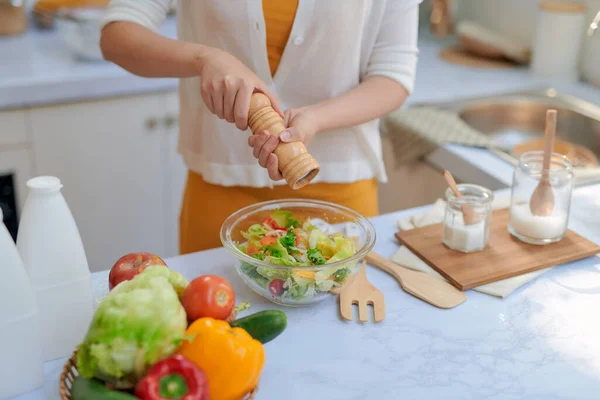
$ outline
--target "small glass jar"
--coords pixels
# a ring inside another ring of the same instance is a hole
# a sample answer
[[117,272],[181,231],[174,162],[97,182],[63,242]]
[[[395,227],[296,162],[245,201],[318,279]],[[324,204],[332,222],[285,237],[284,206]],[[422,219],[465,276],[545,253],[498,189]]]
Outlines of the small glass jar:
[[530,198],[540,182],[542,169],[543,151],[531,151],[521,154],[518,166],[514,169],[508,230],[513,236],[526,243],[538,245],[544,245],[560,241],[567,231],[574,180],[573,181],[572,163],[566,156],[556,153],[552,155],[549,179],[553,194],[554,206],[550,215],[546,216],[534,215],[530,208]]
[[[468,253],[482,250],[486,247],[489,240],[489,236],[492,214],[492,203],[494,196],[492,192],[488,189],[477,185],[469,184],[458,184],[458,189],[463,197],[456,197],[451,189],[448,189],[445,194],[447,199],[442,236],[443,243],[452,250]],[[475,222],[468,225],[464,223],[463,210],[466,207],[470,207],[473,211]]]

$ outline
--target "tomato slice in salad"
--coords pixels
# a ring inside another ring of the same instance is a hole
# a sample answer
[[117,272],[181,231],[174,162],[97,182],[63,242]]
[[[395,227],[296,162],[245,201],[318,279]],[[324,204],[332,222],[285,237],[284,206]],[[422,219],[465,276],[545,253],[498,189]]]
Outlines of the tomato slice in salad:
[[259,249],[257,247],[249,245],[246,249],[246,253],[251,256],[251,255],[260,253],[259,252]]
[[265,236],[260,240],[260,244],[264,246],[273,245],[271,244],[276,244],[277,240],[277,237],[275,236]]
[[301,243],[302,237],[300,231],[296,229],[293,230],[293,231],[296,236],[295,243],[295,247],[299,248]]
[[277,230],[281,230],[286,231],[287,229],[283,227],[282,227],[274,220],[270,217],[269,218],[268,216],[264,218],[263,223],[269,225],[272,229]]

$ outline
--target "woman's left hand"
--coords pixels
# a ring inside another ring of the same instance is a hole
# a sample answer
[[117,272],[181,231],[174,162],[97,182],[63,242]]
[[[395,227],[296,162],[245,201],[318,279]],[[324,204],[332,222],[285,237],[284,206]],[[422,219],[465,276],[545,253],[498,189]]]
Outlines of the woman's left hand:
[[293,142],[300,141],[307,145],[319,130],[315,116],[310,107],[301,107],[303,108],[289,109],[284,113],[286,130],[282,131],[279,136],[270,135],[268,131],[253,135],[248,138],[248,145],[253,148],[253,155],[258,159],[259,165],[268,170],[270,179],[277,181],[284,178],[278,168],[278,161],[277,157],[273,152],[280,142]]

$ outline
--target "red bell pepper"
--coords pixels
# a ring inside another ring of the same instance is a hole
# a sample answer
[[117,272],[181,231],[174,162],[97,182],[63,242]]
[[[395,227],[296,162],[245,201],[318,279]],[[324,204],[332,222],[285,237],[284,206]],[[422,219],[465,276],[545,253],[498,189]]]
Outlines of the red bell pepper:
[[170,399],[185,400],[209,400],[208,382],[205,374],[201,369],[188,359],[181,355],[176,355],[158,362],[149,369],[146,375],[137,385],[135,391],[135,396],[143,400],[166,400]]

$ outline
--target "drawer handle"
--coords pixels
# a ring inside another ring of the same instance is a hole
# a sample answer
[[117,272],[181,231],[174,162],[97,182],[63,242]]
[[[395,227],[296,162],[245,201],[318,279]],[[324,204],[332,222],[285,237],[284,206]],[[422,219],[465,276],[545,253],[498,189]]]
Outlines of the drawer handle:
[[158,123],[156,119],[155,118],[151,118],[146,121],[146,126],[149,130],[153,130],[157,127]]
[[178,118],[175,116],[171,115],[166,117],[165,116],[164,123],[167,128],[171,128],[172,127],[178,122]]

